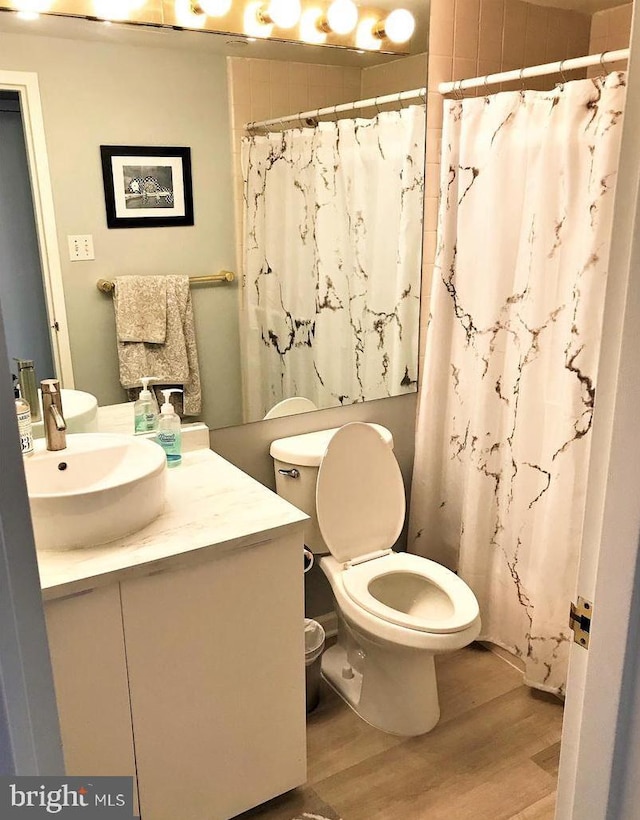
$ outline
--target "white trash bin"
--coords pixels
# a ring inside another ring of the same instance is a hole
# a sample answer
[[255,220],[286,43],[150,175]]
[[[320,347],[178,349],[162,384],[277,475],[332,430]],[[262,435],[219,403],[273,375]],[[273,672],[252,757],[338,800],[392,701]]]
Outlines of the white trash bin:
[[305,619],[305,662],[306,684],[306,712],[310,713],[318,705],[320,693],[320,683],[321,659],[325,644],[325,633],[323,627],[316,621],[309,619]]

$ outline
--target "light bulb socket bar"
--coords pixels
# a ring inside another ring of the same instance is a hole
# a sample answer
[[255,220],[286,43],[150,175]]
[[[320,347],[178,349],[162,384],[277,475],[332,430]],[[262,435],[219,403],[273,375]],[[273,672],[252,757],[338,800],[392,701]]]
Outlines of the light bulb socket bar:
[[275,22],[271,16],[269,12],[269,8],[268,3],[259,7],[256,13],[257,18],[259,23],[266,25],[275,25]]
[[372,35],[380,40],[387,39],[388,36],[385,27],[385,20],[380,20],[372,27]]

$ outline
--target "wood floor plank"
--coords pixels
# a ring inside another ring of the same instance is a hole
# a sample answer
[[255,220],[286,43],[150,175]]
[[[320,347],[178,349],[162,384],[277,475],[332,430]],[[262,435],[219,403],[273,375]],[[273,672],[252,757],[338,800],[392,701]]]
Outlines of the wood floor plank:
[[[406,740],[401,744],[313,785],[320,797],[341,813],[346,820],[408,820],[412,816],[419,818],[421,812],[441,790],[468,792],[491,777],[506,779],[511,769],[525,768],[535,774],[534,794],[528,795],[531,804],[555,788],[555,779],[531,761],[532,757],[550,746],[560,738],[562,714],[561,705],[535,699],[526,687],[522,686],[453,720],[440,724],[429,734]],[[391,814],[391,807],[400,806],[407,813],[409,805],[415,805],[417,813],[413,815]],[[507,818],[529,804],[525,802],[518,805],[511,805],[501,817]]]
[[427,820],[510,820],[514,814],[545,798],[555,787],[555,781],[529,760],[523,760],[507,766],[489,767],[481,772],[481,776],[470,774],[452,778],[423,794],[411,795],[393,803],[381,803],[377,812],[372,814],[369,806],[364,814],[351,813],[348,820]]
[[542,768],[544,771],[557,777],[559,768],[560,754],[560,740],[532,757],[532,761]]
[[539,801],[513,816],[510,820],[554,820],[556,803],[556,790]]
[[441,722],[452,719],[463,713],[507,692],[522,686],[522,676],[520,672],[479,644],[473,644],[459,651],[436,656],[436,669],[441,712]]

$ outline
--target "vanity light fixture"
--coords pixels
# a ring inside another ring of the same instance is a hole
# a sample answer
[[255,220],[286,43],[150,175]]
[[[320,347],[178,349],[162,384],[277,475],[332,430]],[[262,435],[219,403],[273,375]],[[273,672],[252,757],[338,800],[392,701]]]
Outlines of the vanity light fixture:
[[322,28],[323,18],[323,10],[318,8],[310,8],[305,10],[302,14],[300,22],[300,36],[303,41],[310,44],[324,44],[327,38],[327,32]]
[[373,28],[373,36],[380,39],[387,39],[394,43],[399,44],[407,42],[413,34],[415,29],[415,20],[412,14],[406,9],[395,9],[383,20],[378,21]]
[[202,8],[196,9],[196,5],[190,0],[175,0],[175,14],[177,23],[184,28],[197,29],[201,29],[205,26],[207,17]]
[[232,0],[192,0],[191,6],[194,13],[201,14],[212,17],[222,17],[228,13],[232,4]]
[[25,20],[34,20],[38,18],[40,13],[48,12],[53,4],[53,0],[15,0],[14,5],[15,5],[18,17]]
[[259,21],[264,24],[273,24],[280,28],[284,29],[293,27],[297,23],[300,18],[301,12],[301,7],[300,0],[269,0],[269,2],[260,6],[257,13]]

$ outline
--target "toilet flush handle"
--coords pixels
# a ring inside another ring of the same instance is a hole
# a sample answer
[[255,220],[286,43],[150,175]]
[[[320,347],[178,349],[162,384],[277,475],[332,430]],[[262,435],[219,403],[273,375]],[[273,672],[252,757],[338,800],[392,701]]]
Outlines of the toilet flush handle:
[[299,478],[300,474],[299,470],[295,468],[289,469],[279,469],[278,472],[279,474],[290,477],[295,479]]

